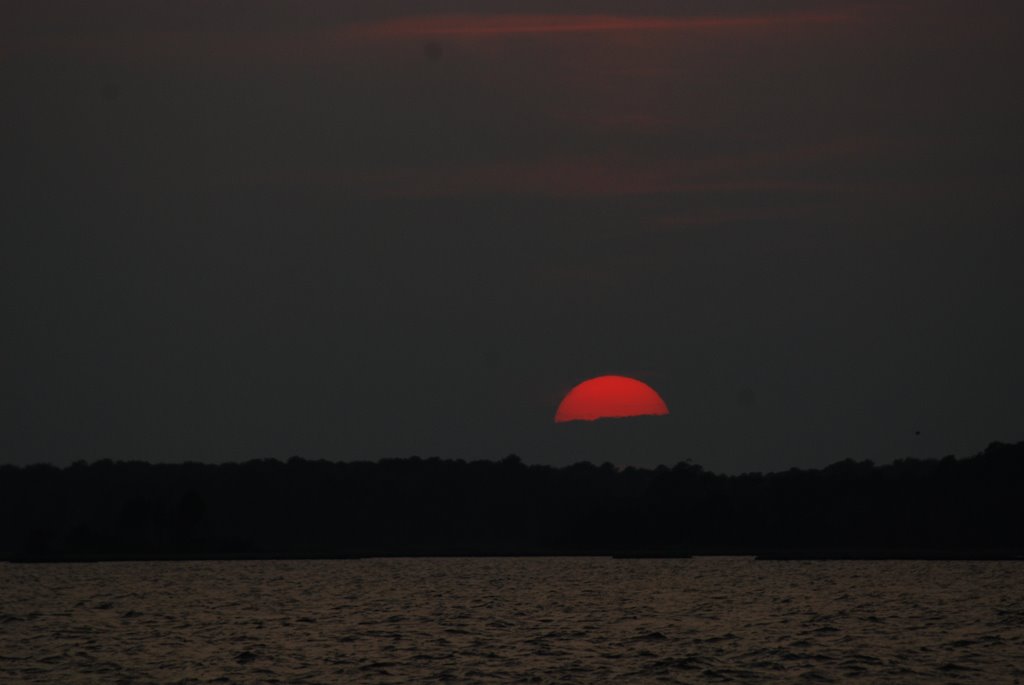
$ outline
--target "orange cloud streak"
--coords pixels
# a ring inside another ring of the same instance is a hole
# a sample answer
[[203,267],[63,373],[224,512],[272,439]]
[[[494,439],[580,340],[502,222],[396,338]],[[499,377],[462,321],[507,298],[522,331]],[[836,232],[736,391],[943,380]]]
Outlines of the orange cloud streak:
[[193,58],[228,63],[246,62],[254,58],[286,62],[322,61],[330,58],[346,45],[339,37],[350,39],[349,47],[370,41],[441,38],[481,39],[531,35],[625,33],[780,29],[849,22],[857,18],[861,13],[811,12],[769,15],[713,16],[693,17],[543,14],[459,14],[402,16],[384,20],[341,24],[297,32],[283,31],[228,32],[212,30],[76,33],[71,35],[51,34],[16,35],[6,42],[0,40],[0,56],[27,53],[71,54],[84,56],[125,55],[169,58],[179,60]]
[[450,36],[481,37],[523,34],[579,33],[623,31],[677,31],[773,27],[782,25],[836,23],[851,20],[849,13],[799,13],[801,14],[755,15],[731,17],[684,17],[646,16],[513,14],[505,15],[452,15],[405,17],[350,27],[354,33],[383,38]]

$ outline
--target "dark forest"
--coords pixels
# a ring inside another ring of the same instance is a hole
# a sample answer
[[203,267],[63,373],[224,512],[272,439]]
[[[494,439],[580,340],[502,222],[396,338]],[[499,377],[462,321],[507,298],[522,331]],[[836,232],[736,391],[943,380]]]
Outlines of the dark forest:
[[765,558],[870,557],[1017,558],[1024,552],[1024,511],[1020,495],[1024,479],[1024,444],[994,444],[971,458],[907,459],[884,465],[846,460],[821,469],[724,476],[687,462],[648,470],[581,463],[562,468],[525,464],[514,455],[497,462],[412,458],[350,463],[293,459],[210,465],[197,463],[79,462],[62,469],[48,465],[0,466],[0,559],[28,561],[171,558],[336,558],[401,555],[593,554],[631,556],[684,556],[690,554],[755,554]]

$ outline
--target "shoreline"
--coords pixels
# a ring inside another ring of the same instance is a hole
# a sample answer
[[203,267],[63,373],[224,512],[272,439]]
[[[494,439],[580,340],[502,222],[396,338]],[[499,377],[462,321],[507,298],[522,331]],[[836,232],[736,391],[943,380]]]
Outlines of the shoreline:
[[758,561],[1024,561],[1024,550],[1002,549],[947,550],[939,549],[913,549],[891,550],[863,548],[864,549],[804,550],[745,550],[741,549],[676,551],[650,550],[613,551],[607,550],[480,551],[458,550],[396,550],[392,552],[368,551],[361,553],[340,553],[306,554],[265,552],[227,553],[92,554],[16,556],[0,559],[0,563],[21,564],[39,564],[56,563],[71,564],[127,562],[264,561],[353,561],[387,559],[584,558],[608,558],[621,561],[714,558],[740,558]]

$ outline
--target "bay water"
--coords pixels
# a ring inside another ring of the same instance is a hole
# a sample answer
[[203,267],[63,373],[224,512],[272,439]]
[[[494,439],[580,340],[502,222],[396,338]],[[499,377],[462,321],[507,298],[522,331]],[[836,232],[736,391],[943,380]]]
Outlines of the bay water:
[[539,558],[430,558],[294,561],[127,562],[71,564],[0,564],[0,683],[341,683],[480,682],[593,683],[816,682],[925,683],[954,682],[1017,683],[1024,679],[1024,563],[935,561],[758,561],[744,558],[640,559]]

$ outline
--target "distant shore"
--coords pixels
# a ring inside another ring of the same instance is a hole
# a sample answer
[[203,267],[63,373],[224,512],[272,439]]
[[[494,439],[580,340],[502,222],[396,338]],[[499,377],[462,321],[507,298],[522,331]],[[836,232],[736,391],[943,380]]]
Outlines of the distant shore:
[[821,469],[723,476],[686,461],[650,470],[582,462],[562,468],[527,464],[513,454],[497,462],[409,458],[371,462],[286,461],[264,460],[216,465],[102,461],[59,469],[51,466],[0,467],[0,559],[29,562],[56,561],[252,559],[353,559],[369,557],[604,556],[624,559],[682,558],[699,555],[745,555],[763,560],[920,559],[1018,560],[1024,557],[1024,509],[1019,505],[1024,479],[1024,445],[991,444],[982,454],[963,459],[902,460],[886,465],[846,460]]
[[959,550],[919,549],[886,550],[882,549],[838,549],[834,550],[777,550],[769,551],[747,550],[703,550],[690,552],[680,551],[636,550],[617,552],[611,551],[538,551],[530,552],[514,551],[506,552],[432,551],[416,552],[397,550],[393,553],[377,552],[362,554],[309,554],[259,553],[219,554],[84,554],[60,556],[17,556],[0,560],[4,562],[19,564],[55,563],[155,562],[226,561],[315,561],[325,560],[354,561],[374,559],[419,558],[561,558],[569,557],[590,558],[610,558],[618,560],[649,560],[735,557],[763,561],[887,561],[902,560],[955,561],[1024,561],[1024,550],[990,549]]

